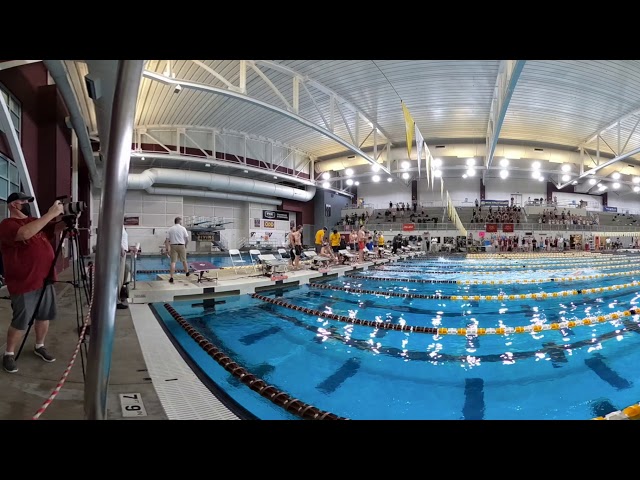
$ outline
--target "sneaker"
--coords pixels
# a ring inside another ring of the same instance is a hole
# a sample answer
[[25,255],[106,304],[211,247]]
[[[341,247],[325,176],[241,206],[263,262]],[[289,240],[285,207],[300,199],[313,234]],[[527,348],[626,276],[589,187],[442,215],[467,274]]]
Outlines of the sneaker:
[[44,346],[33,350],[35,351],[34,352],[37,356],[41,357],[44,361],[50,363],[55,361],[57,359],[48,353]]
[[186,271],[186,276],[189,277],[191,272],[189,270],[187,273]]
[[127,309],[130,307],[127,304],[123,303],[118,303],[116,307],[118,309]]
[[3,355],[3,367],[6,372],[10,373],[14,373],[18,371],[14,355]]
[[170,283],[174,283],[174,281],[173,277],[170,277],[169,282]]

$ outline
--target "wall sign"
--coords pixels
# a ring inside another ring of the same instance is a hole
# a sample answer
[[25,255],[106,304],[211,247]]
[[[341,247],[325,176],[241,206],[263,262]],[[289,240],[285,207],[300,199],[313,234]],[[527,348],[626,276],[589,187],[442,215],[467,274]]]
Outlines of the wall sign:
[[124,225],[139,225],[139,217],[137,216],[131,216],[129,217],[125,217],[124,220]]
[[264,223],[264,227],[267,228],[275,228],[275,221],[267,220],[265,220]]
[[289,212],[278,211],[264,210],[263,211],[263,219],[272,220],[280,220],[289,221]]

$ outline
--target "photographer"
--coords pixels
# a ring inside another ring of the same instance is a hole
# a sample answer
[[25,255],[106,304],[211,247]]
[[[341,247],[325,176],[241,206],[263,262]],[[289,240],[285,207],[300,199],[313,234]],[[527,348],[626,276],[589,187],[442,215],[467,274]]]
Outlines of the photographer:
[[[32,218],[29,203],[35,199],[21,192],[11,193],[7,201],[9,217],[0,222],[0,248],[5,269],[5,279],[11,300],[13,316],[7,335],[6,348],[3,358],[3,368],[11,374],[18,371],[14,355],[16,348],[35,313],[35,327],[36,337],[34,353],[47,362],[54,362],[55,358],[45,349],[44,344],[50,321],[56,318],[56,298],[53,283],[55,277],[47,281],[55,256],[53,248],[42,229],[55,224],[59,216],[63,214],[63,204],[57,199],[47,213],[40,218]],[[35,309],[42,293],[43,297],[36,313]]]

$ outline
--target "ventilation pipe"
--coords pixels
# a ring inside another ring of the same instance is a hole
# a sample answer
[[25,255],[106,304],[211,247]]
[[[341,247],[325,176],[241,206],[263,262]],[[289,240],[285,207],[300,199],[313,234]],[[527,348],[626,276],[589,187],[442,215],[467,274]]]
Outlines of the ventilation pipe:
[[[134,190],[138,189],[147,190],[155,184],[175,185],[208,188],[217,192],[249,193],[266,196],[283,198],[305,202],[314,198],[316,187],[309,187],[305,190],[275,184],[267,182],[232,176],[203,172],[158,168],[151,168],[137,174],[128,174],[128,188]],[[249,201],[264,201],[255,199]]]
[[229,193],[215,192],[208,191],[177,188],[153,187],[149,187],[144,190],[149,194],[166,195],[192,197],[200,197],[222,199],[237,201],[242,201],[266,204],[276,206],[280,206],[282,202],[280,200],[260,197],[238,195]]

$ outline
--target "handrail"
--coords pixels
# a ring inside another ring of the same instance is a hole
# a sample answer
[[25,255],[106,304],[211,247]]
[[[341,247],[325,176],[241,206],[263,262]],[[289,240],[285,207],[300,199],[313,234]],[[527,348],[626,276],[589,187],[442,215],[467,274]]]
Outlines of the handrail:
[[[637,232],[640,237],[640,226],[590,225],[569,225],[529,223],[514,223],[514,231],[522,231],[567,232],[580,231],[589,232]],[[455,224],[447,222],[438,222],[418,223],[406,221],[408,222],[401,222],[367,223],[368,230],[389,231],[399,231],[403,230],[403,225],[410,224],[414,225],[414,232],[418,232],[436,230],[456,230]],[[486,230],[486,223],[463,223],[464,227],[468,230]],[[348,231],[347,227],[339,223],[334,226],[340,231]],[[495,233],[502,233],[502,223],[495,223],[499,232]],[[413,231],[406,231],[407,234]]]

